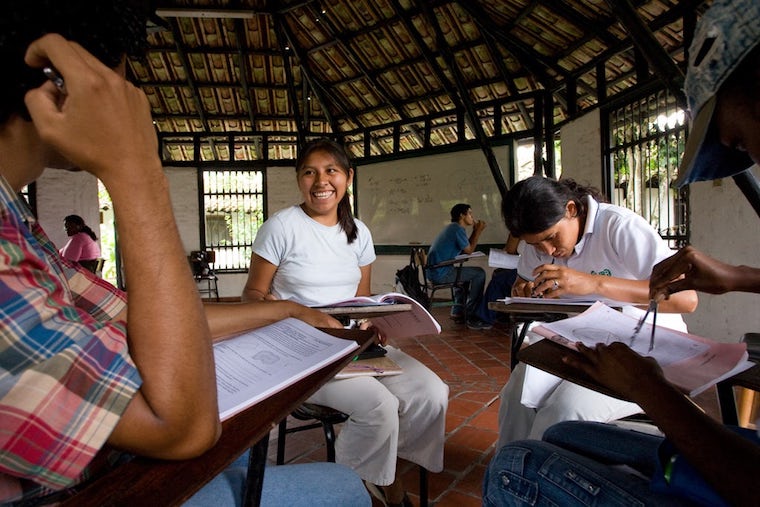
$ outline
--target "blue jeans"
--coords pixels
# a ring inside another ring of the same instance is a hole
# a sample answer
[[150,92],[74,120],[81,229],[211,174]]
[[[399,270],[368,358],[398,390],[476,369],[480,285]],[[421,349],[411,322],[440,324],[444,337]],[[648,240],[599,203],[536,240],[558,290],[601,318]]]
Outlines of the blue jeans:
[[[468,296],[466,303],[466,308],[468,316],[472,318],[476,316],[478,307],[482,298],[485,281],[485,271],[479,267],[460,267],[460,272],[459,281],[470,281]],[[452,315],[461,315],[462,301],[461,291],[454,289],[454,305],[452,308]],[[450,269],[447,274],[439,278],[431,279],[434,283],[450,283],[456,280],[456,269]]]
[[[261,507],[326,507],[330,506],[345,507],[368,507],[372,504],[369,495],[358,475],[347,467],[334,463],[316,463],[274,466],[267,466],[265,474],[261,502]],[[243,492],[245,485],[248,461],[248,453],[246,452],[187,501],[182,507],[204,507],[231,506],[240,507],[243,503]]]
[[[483,486],[483,506],[488,507],[539,505],[586,506],[596,505],[657,506],[692,505],[682,498],[654,492],[650,489],[650,475],[656,468],[657,453],[663,438],[600,423],[569,421],[552,426],[544,435],[544,441],[527,440],[514,442],[499,449],[486,470]],[[627,465],[636,471],[611,465]]]
[[493,324],[496,320],[499,313],[488,309],[488,303],[500,299],[510,296],[512,287],[517,277],[517,269],[499,269],[494,272],[485,292],[477,311],[477,317],[481,320],[489,324]]

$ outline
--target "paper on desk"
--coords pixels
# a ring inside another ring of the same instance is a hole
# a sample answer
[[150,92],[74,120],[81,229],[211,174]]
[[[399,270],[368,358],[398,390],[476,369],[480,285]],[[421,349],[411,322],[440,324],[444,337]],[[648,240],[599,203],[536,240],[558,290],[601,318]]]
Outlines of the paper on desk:
[[351,352],[359,347],[355,341],[337,338],[294,318],[289,318],[261,328],[215,343],[214,350],[220,418],[224,420],[304,378],[314,372]]
[[681,388],[692,397],[723,379],[745,370],[754,364],[747,360],[746,343],[722,343],[694,335],[656,326],[654,350],[648,352],[652,324],[645,324],[634,341],[629,340],[638,321],[599,302],[575,317],[536,326],[533,331],[554,341],[574,349],[576,341],[592,347],[599,343],[623,342],[641,355],[653,357],[660,365],[667,380]]
[[517,269],[520,256],[506,253],[504,250],[491,248],[489,251],[489,256],[488,263],[489,267],[508,269]]
[[517,303],[524,304],[567,306],[590,306],[597,302],[601,302],[608,306],[615,308],[621,308],[625,306],[645,306],[640,304],[615,300],[606,298],[575,296],[565,296],[567,297],[553,298],[523,297],[505,297],[496,301],[508,304],[513,304]]
[[483,252],[479,251],[475,251],[469,254],[462,254],[455,256],[454,260],[472,259],[470,258],[484,257],[485,255]]

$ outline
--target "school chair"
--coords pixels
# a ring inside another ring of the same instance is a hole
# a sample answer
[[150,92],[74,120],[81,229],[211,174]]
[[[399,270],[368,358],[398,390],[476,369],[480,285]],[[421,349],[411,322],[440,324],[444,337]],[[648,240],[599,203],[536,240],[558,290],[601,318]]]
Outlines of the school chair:
[[[469,281],[460,279],[462,265],[467,259],[451,260],[433,265],[427,265],[427,253],[425,249],[420,247],[414,247],[411,253],[410,264],[417,272],[423,286],[427,292],[428,297],[432,306],[434,300],[435,292],[442,290],[450,290],[450,298],[452,306],[456,306],[454,295],[456,290],[461,290],[461,303],[463,322],[467,322],[467,306],[466,304],[469,292]],[[453,266],[455,270],[455,279],[451,282],[439,283],[435,283],[427,278],[427,269],[433,269],[445,266]]]
[[[325,436],[327,461],[335,463],[335,425],[346,421],[349,416],[341,411],[324,406],[305,402],[290,414],[293,418],[304,421],[317,420],[313,423],[287,428],[287,417],[278,424],[278,434],[276,464],[280,465],[284,464],[285,444],[286,435],[288,434],[317,428],[321,426]],[[420,507],[428,507],[428,483],[427,470],[420,465],[419,470],[419,485]]]
[[214,298],[218,303],[219,299],[218,284],[217,286],[218,279],[211,266],[215,261],[215,251],[211,250],[203,251],[192,251],[188,259],[191,264],[193,273],[193,278],[198,286],[198,290],[201,296],[206,295]]

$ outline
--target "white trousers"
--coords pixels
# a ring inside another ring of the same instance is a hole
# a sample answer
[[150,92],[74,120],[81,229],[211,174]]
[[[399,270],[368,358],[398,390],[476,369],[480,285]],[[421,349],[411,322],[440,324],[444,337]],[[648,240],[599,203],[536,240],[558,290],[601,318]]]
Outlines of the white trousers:
[[336,442],[336,461],[355,470],[362,479],[377,485],[390,485],[395,479],[397,457],[417,464],[432,472],[443,471],[443,454],[446,412],[448,404],[449,388],[435,373],[420,362],[396,348],[389,346],[387,355],[402,367],[405,372],[399,375],[383,377],[358,377],[329,381],[307,401],[337,409],[349,415],[348,420],[340,427]]
[[499,435],[498,448],[516,440],[531,439],[541,439],[545,430],[556,423],[567,420],[578,420],[602,422],[610,422],[642,411],[638,405],[617,399],[580,386],[565,380],[559,379],[555,388],[548,394],[539,408],[528,408],[521,403],[526,372],[526,364],[518,363],[500,394],[499,421]]

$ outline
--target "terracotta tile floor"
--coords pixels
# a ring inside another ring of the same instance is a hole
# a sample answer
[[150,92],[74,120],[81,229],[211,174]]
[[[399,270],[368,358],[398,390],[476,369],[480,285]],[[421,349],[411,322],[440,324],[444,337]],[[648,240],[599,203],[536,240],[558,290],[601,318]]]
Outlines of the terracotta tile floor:
[[[481,505],[481,483],[484,471],[493,453],[497,436],[498,395],[509,375],[509,336],[505,326],[498,326],[486,331],[473,331],[448,319],[448,307],[433,308],[433,313],[442,325],[442,334],[435,336],[428,336],[392,341],[394,345],[420,360],[438,374],[450,386],[450,399],[447,416],[444,467],[444,472],[429,475],[429,504],[439,507],[476,507]],[[287,464],[326,460],[324,437],[320,428],[287,435],[285,458]],[[419,492],[418,467],[404,462],[401,469],[405,486],[415,506],[419,505]],[[717,410],[713,394],[706,394],[696,401],[710,412]],[[269,458],[274,464],[276,456],[277,431],[273,431],[270,437]],[[305,423],[289,418],[288,427]]]

